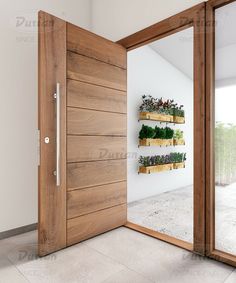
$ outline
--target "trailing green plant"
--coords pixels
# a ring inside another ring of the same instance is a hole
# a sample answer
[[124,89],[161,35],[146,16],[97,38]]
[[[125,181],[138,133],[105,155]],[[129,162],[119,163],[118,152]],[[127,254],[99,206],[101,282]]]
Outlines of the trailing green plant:
[[161,114],[184,117],[184,114],[183,105],[178,106],[178,104],[173,102],[175,101],[173,100],[167,99],[169,100],[164,101],[163,98],[155,98],[150,95],[143,95],[142,98],[142,103],[139,109],[141,113],[142,112],[155,112]]
[[140,165],[144,166],[145,167],[152,166],[169,164],[174,163],[180,163],[186,161],[186,153],[171,153],[167,155],[143,156],[140,156],[139,161]]
[[174,131],[174,133],[173,138],[179,140],[179,139],[183,139],[183,131],[182,131],[178,129]]
[[144,125],[142,125],[142,128],[139,133],[139,139],[147,139],[147,138],[151,139],[155,137],[156,133],[155,134],[155,129],[151,127]]
[[172,139],[174,134],[174,130],[168,127],[164,128],[157,127],[157,126],[154,128],[144,125],[142,125],[142,127],[139,133],[139,139]]

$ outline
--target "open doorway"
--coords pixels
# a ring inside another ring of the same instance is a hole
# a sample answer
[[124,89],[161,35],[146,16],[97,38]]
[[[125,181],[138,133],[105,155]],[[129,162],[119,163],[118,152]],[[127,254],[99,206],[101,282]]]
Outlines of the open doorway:
[[[132,158],[128,158],[128,221],[155,231],[184,241],[193,244],[193,224],[194,158],[194,108],[193,37],[193,27],[181,31],[132,50],[128,54],[128,151]],[[143,101],[147,105],[151,100],[153,104],[169,101],[173,109],[175,104],[182,107],[184,114],[184,120],[179,122],[165,122],[158,120],[139,119]],[[185,156],[184,167],[176,169],[168,168],[164,171],[150,174],[138,174],[140,159],[157,156],[168,158],[174,153]],[[162,132],[170,133],[163,136]],[[160,132],[155,136],[155,130]],[[153,142],[144,143],[148,140]]]

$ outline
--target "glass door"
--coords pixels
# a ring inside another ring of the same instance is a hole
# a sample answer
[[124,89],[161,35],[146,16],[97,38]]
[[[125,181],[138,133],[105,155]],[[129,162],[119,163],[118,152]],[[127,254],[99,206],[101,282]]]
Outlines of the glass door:
[[236,113],[236,34],[235,30],[236,20],[236,0],[229,4],[229,1],[216,1],[208,5],[208,21],[211,25],[207,33],[208,41],[207,40],[208,50],[207,57],[209,69],[208,70],[208,92],[210,99],[207,110],[210,114],[210,124],[207,130],[210,135],[210,139],[208,139],[207,157],[210,162],[207,173],[209,180],[207,190],[208,194],[207,211],[209,211],[207,224],[208,238],[208,245],[207,247],[209,255],[226,262],[235,265],[236,261]]

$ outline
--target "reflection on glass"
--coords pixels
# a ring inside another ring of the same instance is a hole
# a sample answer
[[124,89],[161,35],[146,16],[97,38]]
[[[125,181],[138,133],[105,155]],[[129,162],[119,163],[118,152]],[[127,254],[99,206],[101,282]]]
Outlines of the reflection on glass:
[[236,255],[236,35],[235,31],[236,7],[236,2],[216,10],[216,75],[215,104],[215,210],[215,249]]

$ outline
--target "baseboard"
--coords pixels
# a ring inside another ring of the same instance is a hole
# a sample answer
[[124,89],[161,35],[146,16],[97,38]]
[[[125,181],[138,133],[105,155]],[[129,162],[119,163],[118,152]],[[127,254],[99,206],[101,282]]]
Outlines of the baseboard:
[[18,235],[32,231],[36,230],[37,228],[37,223],[33,223],[35,224],[32,224],[24,226],[10,230],[2,232],[0,232],[0,240],[8,238],[14,236]]

